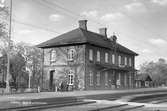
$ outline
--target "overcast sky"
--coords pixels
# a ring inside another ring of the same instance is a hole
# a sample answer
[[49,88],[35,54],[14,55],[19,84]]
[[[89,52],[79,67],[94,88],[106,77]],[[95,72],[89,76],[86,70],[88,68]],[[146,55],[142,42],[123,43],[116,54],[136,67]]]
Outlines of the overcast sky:
[[19,41],[27,42],[32,44],[36,44],[40,43],[64,33],[78,27],[78,20],[83,19],[88,19],[88,30],[98,32],[98,28],[103,27],[108,27],[108,36],[110,36],[115,32],[118,38],[118,42],[139,54],[136,58],[136,65],[137,67],[145,61],[157,61],[159,57],[167,59],[167,11],[167,0],[13,0],[13,20],[14,18],[12,29],[13,27],[12,39],[16,42],[21,42]]

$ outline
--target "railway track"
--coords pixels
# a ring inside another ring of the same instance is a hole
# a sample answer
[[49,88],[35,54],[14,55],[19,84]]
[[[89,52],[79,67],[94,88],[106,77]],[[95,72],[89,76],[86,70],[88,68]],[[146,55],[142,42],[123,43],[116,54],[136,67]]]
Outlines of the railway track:
[[144,107],[144,105],[132,106],[131,106],[127,104],[123,104],[119,105],[116,105],[107,107],[99,108],[91,110],[88,111],[130,111],[136,109],[138,109]]
[[[122,96],[133,95],[133,94],[135,95],[137,93],[126,93],[124,94],[120,94],[114,95],[108,94],[102,95],[104,94],[99,95],[83,96],[78,97],[60,98],[47,98],[35,100],[30,100],[33,102],[46,102],[46,104],[42,104],[26,106],[20,106],[8,108],[0,108],[0,111],[38,111],[42,110],[55,108],[70,107],[75,107],[75,105],[80,106],[80,105],[84,105],[94,103],[96,103],[96,101],[83,101],[84,99],[99,100],[104,100],[113,101],[122,97]],[[144,105],[132,106],[133,105],[124,104],[120,104],[118,105],[117,105],[105,107],[89,110],[90,111],[141,111],[139,110],[136,109],[140,109],[144,108]],[[156,101],[155,104],[159,104],[165,102],[167,102],[167,95],[163,94],[165,95],[160,96],[153,96],[153,98],[151,97],[147,97],[144,99],[139,99],[141,100],[135,99],[137,100],[131,102],[143,102],[147,103],[151,101]],[[161,99],[165,97],[165,100],[163,100]],[[146,92],[145,94],[148,93],[150,92]],[[154,92],[155,94],[156,95],[156,92]],[[144,110],[140,110],[142,111]]]
[[156,103],[156,100],[158,104],[158,100],[160,104],[162,100],[162,102],[165,101],[163,102],[167,101],[167,94],[165,93],[162,94],[148,95],[145,96],[144,94],[143,98],[141,95],[141,97],[137,97],[137,98],[129,102],[145,103]]
[[58,103],[54,104],[56,103],[46,104],[40,105],[26,106],[17,107],[9,108],[1,108],[0,111],[37,111],[45,109],[56,108],[69,106],[80,105],[88,104],[95,103],[95,101],[86,101],[88,102],[84,101],[76,101],[78,102],[74,102],[68,103],[70,102],[67,103],[63,102],[65,103],[57,104]]

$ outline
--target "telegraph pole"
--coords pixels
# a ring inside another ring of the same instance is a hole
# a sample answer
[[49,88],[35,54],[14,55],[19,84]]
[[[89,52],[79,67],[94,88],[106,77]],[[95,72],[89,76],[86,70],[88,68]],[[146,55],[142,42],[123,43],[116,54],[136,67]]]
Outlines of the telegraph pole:
[[10,91],[9,81],[10,73],[10,51],[11,43],[10,45],[11,40],[12,26],[12,0],[10,0],[10,7],[9,20],[9,29],[8,42],[7,56],[7,69],[6,82],[6,91],[4,92],[9,93]]

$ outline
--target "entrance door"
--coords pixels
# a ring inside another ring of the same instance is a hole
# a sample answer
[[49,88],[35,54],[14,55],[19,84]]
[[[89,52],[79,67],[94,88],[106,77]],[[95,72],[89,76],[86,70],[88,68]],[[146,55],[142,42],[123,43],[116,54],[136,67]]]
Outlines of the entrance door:
[[50,72],[50,80],[49,85],[50,91],[53,91],[54,89],[53,76],[55,71],[53,70],[51,71]]

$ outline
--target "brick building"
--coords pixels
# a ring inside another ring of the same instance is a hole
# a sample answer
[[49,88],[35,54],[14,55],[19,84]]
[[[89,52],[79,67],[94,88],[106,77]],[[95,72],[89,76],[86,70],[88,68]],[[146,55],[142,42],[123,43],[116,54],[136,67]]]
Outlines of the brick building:
[[152,87],[153,85],[153,81],[150,75],[148,74],[137,74],[135,78],[136,86],[136,88],[141,88],[148,87]]
[[43,52],[43,62],[42,85],[43,89],[52,91],[55,87],[60,85],[64,80],[71,87],[75,90],[99,90],[104,89],[125,88],[133,88],[135,84],[134,78],[135,70],[135,58],[138,54],[121,45],[117,41],[117,37],[114,35],[110,37],[107,37],[107,28],[100,28],[98,33],[92,32],[87,29],[87,20],[79,20],[79,28],[75,29],[38,45],[39,48],[42,48]]

